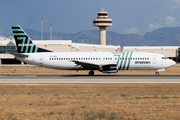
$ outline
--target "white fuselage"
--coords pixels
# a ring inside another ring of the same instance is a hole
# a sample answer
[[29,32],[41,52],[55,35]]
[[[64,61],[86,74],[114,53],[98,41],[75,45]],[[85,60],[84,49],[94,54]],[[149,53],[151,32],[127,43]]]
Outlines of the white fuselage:
[[[111,64],[116,64],[118,68],[118,70],[159,70],[167,68],[172,66],[176,63],[175,62],[169,59],[168,59],[163,55],[155,53],[139,52],[45,52],[39,53],[27,53],[25,54],[29,56],[27,57],[20,57],[16,56],[16,59],[25,62],[29,64],[45,67],[54,69],[71,70],[80,70],[87,69],[92,70],[92,69],[96,70],[97,69],[98,71],[100,66]],[[98,67],[90,68],[85,68],[80,65],[77,64],[73,61],[76,61],[84,63],[89,63],[93,64],[99,67]]]

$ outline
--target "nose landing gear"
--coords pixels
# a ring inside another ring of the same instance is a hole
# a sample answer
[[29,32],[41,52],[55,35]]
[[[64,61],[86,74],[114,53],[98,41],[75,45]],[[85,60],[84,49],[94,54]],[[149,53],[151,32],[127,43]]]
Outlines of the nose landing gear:
[[90,76],[93,76],[94,75],[94,71],[92,69],[89,73]]
[[156,72],[155,75],[158,76],[159,76],[159,72]]

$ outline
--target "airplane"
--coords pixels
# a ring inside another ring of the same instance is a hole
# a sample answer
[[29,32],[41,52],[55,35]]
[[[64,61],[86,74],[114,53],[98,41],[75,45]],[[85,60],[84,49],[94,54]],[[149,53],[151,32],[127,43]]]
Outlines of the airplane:
[[159,76],[159,71],[163,71],[166,69],[176,64],[173,60],[169,59],[165,56],[157,53],[139,52],[117,52],[119,51],[113,52],[54,52],[46,49],[40,48],[35,45],[30,38],[19,25],[12,25],[12,29],[14,36],[16,44],[17,49],[17,53],[8,53],[14,55],[15,59],[22,61],[26,63],[38,66],[43,67],[62,70],[90,70],[88,75],[93,76],[94,74],[94,70],[98,70],[103,73],[117,73],[119,69],[120,70],[156,70],[156,71],[155,75]]

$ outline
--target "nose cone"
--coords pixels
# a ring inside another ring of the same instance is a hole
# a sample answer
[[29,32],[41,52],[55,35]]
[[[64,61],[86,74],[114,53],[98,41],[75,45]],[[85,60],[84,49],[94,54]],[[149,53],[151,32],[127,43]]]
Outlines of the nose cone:
[[172,60],[169,60],[168,63],[168,67],[169,67],[173,66],[177,63]]

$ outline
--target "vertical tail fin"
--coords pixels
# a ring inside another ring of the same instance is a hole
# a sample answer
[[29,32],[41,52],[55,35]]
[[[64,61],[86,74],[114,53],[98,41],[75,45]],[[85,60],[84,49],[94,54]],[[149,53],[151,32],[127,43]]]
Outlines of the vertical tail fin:
[[12,29],[14,36],[18,52],[19,53],[29,53],[44,52],[51,52],[51,51],[37,47],[31,40],[30,38],[23,30],[19,25],[12,25]]

